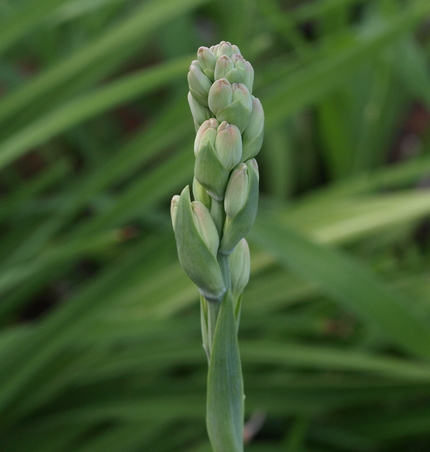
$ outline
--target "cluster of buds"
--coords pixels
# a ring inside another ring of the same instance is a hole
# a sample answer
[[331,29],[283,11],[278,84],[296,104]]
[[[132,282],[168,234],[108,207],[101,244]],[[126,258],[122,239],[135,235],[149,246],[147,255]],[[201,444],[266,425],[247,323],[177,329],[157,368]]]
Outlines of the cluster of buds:
[[243,386],[237,336],[241,307],[242,293],[249,280],[250,266],[250,253],[245,237],[253,225],[257,213],[259,185],[258,165],[255,159],[263,143],[264,113],[260,101],[252,95],[254,74],[251,64],[244,59],[238,47],[224,41],[214,47],[199,47],[197,58],[191,64],[188,76],[189,90],[188,99],[196,130],[194,179],[192,186],[193,202],[188,185],[181,194],[172,198],[171,212],[180,263],[190,278],[198,286],[201,296],[201,315],[203,346],[207,354],[209,364],[207,408],[207,423],[208,433],[214,452],[243,452]]
[[[252,95],[254,74],[251,64],[243,58],[238,47],[224,41],[214,47],[199,47],[196,60],[192,61],[188,75],[189,90],[188,99],[197,134],[194,145],[195,162],[192,192],[195,200],[191,201],[189,188],[185,188],[181,195],[173,198],[171,211],[180,262],[185,271],[209,302],[221,301],[227,290],[233,290],[237,295],[242,292],[249,279],[249,249],[244,237],[252,227],[257,211],[259,178],[257,162],[254,158],[260,150],[263,141],[264,113],[260,101]],[[230,276],[225,278],[219,260],[230,256]]]

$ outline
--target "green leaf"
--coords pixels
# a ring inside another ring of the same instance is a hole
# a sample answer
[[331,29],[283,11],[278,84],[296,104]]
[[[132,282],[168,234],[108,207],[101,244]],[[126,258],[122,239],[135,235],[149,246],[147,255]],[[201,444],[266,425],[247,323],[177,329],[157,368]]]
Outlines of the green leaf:
[[127,18],[114,27],[106,30],[105,33],[70,56],[63,59],[53,67],[43,72],[37,77],[16,91],[12,92],[0,102],[0,121],[6,120],[43,96],[48,94],[91,67],[109,57],[111,53],[117,52],[124,46],[142,38],[162,23],[204,2],[206,0],[169,0],[162,2],[151,1],[144,2]]
[[88,119],[130,99],[144,94],[164,84],[174,80],[186,70],[190,58],[186,57],[163,64],[159,67],[149,69],[114,82],[106,87],[100,88],[68,102],[38,119],[33,123],[23,128],[0,144],[0,169],[4,167],[30,149],[43,143],[54,136]]
[[354,70],[372,57],[376,57],[381,50],[392,42],[392,40],[417,24],[430,10],[430,4],[425,0],[417,0],[399,14],[393,17],[383,25],[374,28],[371,32],[367,31],[348,40],[342,47],[327,55],[323,55],[303,68],[282,79],[267,98],[262,98],[262,102],[266,112],[266,123],[269,130],[277,125],[286,117],[318,100],[328,92],[335,89],[341,82],[347,82],[350,75]]
[[376,326],[389,340],[405,350],[421,357],[430,358],[430,327],[419,314],[416,308],[401,297],[383,285],[373,273],[361,264],[342,252],[319,245],[311,241],[280,224],[266,220],[258,220],[255,225],[252,234],[252,240],[272,254],[279,263],[295,272],[305,279],[318,284],[323,291],[345,305],[350,310],[355,312],[372,325]]
[[0,31],[0,53],[2,52],[12,45],[21,37],[27,34],[41,21],[45,20],[46,14],[55,9],[63,3],[71,1],[69,0],[40,0],[30,2],[23,7],[20,7],[19,13],[9,19],[6,24],[2,24],[2,28]]

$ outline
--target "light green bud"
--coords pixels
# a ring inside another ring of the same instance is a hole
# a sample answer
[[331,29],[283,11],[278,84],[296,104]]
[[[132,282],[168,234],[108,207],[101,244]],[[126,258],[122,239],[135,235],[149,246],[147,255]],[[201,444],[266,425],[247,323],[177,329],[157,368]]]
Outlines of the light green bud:
[[224,195],[230,172],[241,160],[242,152],[242,138],[239,130],[235,125],[224,122],[219,125],[216,119],[212,118],[202,123],[197,133],[194,145],[194,152],[196,157],[194,173],[197,180],[212,197],[220,201],[224,200]]
[[220,43],[210,48],[214,54],[217,58],[221,57],[222,55],[226,55],[230,57],[234,54],[239,54],[241,53],[239,49],[236,45],[232,45],[230,42],[222,41]]
[[243,133],[243,150],[242,161],[245,161],[256,156],[259,152],[263,143],[264,133],[264,111],[260,101],[252,95],[252,110],[247,127],[246,128]]
[[211,80],[203,73],[197,60],[191,64],[188,74],[187,78],[188,78],[189,89],[192,95],[198,102],[204,106],[208,106],[208,94],[212,84]]
[[198,201],[193,201],[191,204],[194,222],[198,231],[203,239],[208,248],[215,257],[218,251],[219,243],[219,236],[212,217],[210,213],[206,207],[202,203]]
[[204,205],[210,210],[211,206],[212,199],[204,187],[200,184],[198,180],[194,177],[193,181],[192,190],[195,201],[196,200],[200,202]]
[[219,201],[223,201],[230,170],[226,169],[220,159],[215,149],[216,133],[214,129],[207,127],[209,120],[202,124],[200,128],[206,128],[205,132],[201,134],[201,138],[198,145],[195,148],[195,155],[196,155],[194,171],[194,176],[206,190],[211,197]]
[[215,143],[215,149],[224,167],[230,172],[240,161],[242,156],[242,140],[240,131],[236,125],[225,122],[224,120],[217,129],[217,133]]
[[234,297],[237,298],[243,291],[249,281],[250,271],[250,252],[249,247],[247,241],[243,237],[239,242],[230,256],[231,282],[231,289]]
[[203,72],[212,82],[214,79],[214,71],[217,59],[212,50],[203,46],[198,49],[197,56],[199,62]]
[[210,110],[214,113],[218,121],[226,121],[231,124],[235,124],[242,133],[246,127],[252,111],[252,100],[251,95],[246,85],[239,83],[235,83],[231,84],[225,77],[214,82],[209,92],[208,101]]
[[228,182],[225,195],[224,206],[226,214],[226,218],[224,226],[224,233],[221,242],[219,251],[225,254],[230,254],[239,241],[244,238],[252,227],[256,216],[258,205],[258,191],[259,181],[258,166],[254,158],[244,163],[239,164],[233,171]]
[[236,216],[242,209],[246,203],[248,196],[249,186],[248,182],[249,182],[248,168],[245,163],[241,163],[233,171],[228,182],[224,204],[225,211],[228,216],[232,218]]
[[252,92],[254,73],[253,69],[250,63],[245,60],[241,55],[234,54],[231,58],[225,55],[221,56],[217,61],[215,67],[214,76],[215,80],[226,78],[231,83],[243,83],[248,89],[250,93]]
[[211,114],[210,109],[202,105],[192,96],[191,91],[188,94],[188,101],[193,118],[196,129],[197,130],[202,123],[207,120],[211,118]]
[[174,198],[174,229],[179,259],[183,268],[192,281],[197,285],[202,295],[209,301],[221,301],[226,289],[220,268],[216,258],[219,240],[217,229],[209,212],[205,206],[197,201],[191,202],[189,187],[187,186],[182,192],[179,198]]
[[175,227],[177,212],[177,208],[180,197],[179,195],[174,195],[171,201],[171,210],[170,208],[172,223],[173,228],[175,231]]
[[243,58],[243,56],[239,54],[235,54],[231,57],[235,67],[233,73],[226,77],[231,83],[242,83],[246,85],[251,94],[253,89],[254,75],[254,70],[251,64]]
[[217,131],[219,124],[217,120],[213,118],[210,118],[202,123],[197,132],[194,144],[194,153],[196,157],[199,150],[206,142],[210,141],[215,142]]
[[226,78],[222,78],[217,80],[213,83],[211,88],[209,92],[208,99],[209,108],[215,115],[221,110],[230,104],[233,100],[233,96],[232,85]]
[[231,58],[226,55],[223,55],[217,59],[214,72],[214,76],[215,80],[217,80],[223,78],[227,78],[230,82],[231,84],[231,80],[226,76],[234,69],[234,64]]

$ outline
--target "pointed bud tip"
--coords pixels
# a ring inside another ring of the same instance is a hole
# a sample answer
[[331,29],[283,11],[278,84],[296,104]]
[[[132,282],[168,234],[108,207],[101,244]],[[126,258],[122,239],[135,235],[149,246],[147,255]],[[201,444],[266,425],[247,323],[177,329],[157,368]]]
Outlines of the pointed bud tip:
[[221,87],[226,86],[230,87],[233,85],[225,78],[220,78],[213,84],[217,83],[217,86]]
[[259,169],[257,161],[255,158],[253,158],[247,161],[248,162],[258,171]]
[[175,230],[176,219],[178,206],[179,200],[180,200],[180,196],[179,195],[175,195],[172,197],[171,204],[171,208],[170,208],[173,230]]
[[180,197],[179,195],[175,195],[172,197],[171,204],[172,205],[178,204],[176,203],[179,201]]
[[207,122],[208,122],[208,127],[216,129],[218,126],[219,122],[214,118],[210,118]]
[[252,169],[256,175],[258,180],[259,180],[259,167],[257,162],[255,158],[253,158],[251,159],[246,161],[245,163],[248,167],[249,164],[249,169],[253,168]]
[[230,57],[229,56],[224,54],[225,55],[221,55],[218,59],[218,61],[227,62],[228,62],[232,61]]
[[238,296],[242,293],[249,281],[250,269],[250,252],[248,244],[245,238],[242,238],[237,245],[230,256],[232,290],[235,295]]
[[194,223],[201,237],[213,255],[216,256],[219,244],[219,235],[213,220],[207,208],[201,202],[197,201],[192,201],[191,206]]
[[187,197],[190,198],[190,188],[188,184],[187,186],[185,186],[180,195],[180,199],[181,198],[184,196],[186,199]]

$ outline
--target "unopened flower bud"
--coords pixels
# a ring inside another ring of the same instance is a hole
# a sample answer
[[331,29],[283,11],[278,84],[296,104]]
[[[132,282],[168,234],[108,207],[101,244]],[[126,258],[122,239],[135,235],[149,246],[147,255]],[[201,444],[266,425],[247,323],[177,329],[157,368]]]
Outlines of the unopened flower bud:
[[177,208],[180,197],[179,195],[174,195],[171,201],[171,210],[170,208],[172,223],[174,231],[175,230],[175,226],[177,213]]
[[212,197],[220,201],[224,199],[225,191],[230,172],[237,164],[241,160],[242,152],[242,141],[240,131],[235,125],[224,122],[219,125],[216,119],[213,118],[203,123],[198,130],[195,142],[194,151],[196,157],[195,166],[195,177],[210,195]]
[[221,56],[217,61],[215,66],[214,77],[215,80],[226,78],[231,83],[240,83],[245,84],[251,94],[253,86],[254,72],[251,64],[244,59],[241,55],[234,54],[231,58],[225,55]]
[[202,105],[192,96],[190,91],[188,94],[188,100],[191,112],[193,117],[196,130],[198,130],[199,126],[205,121],[211,118],[211,114],[210,109]]
[[252,110],[247,127],[246,128],[243,133],[243,151],[242,160],[245,161],[256,156],[259,152],[261,148],[264,136],[264,111],[259,99],[252,97]]
[[196,64],[191,64],[188,74],[187,78],[188,78],[189,89],[192,95],[198,102],[204,106],[208,106],[208,94],[212,84],[211,80],[204,74],[199,66],[198,61],[195,61]]
[[241,163],[233,171],[228,182],[224,204],[226,214],[233,219],[243,208],[248,198],[248,193],[249,185],[248,187],[249,178],[247,165],[245,163]]
[[231,84],[231,81],[226,75],[231,71],[234,69],[234,64],[231,58],[226,55],[223,55],[217,59],[215,67],[214,76],[215,80],[217,80],[223,78],[227,78],[230,82]]
[[239,54],[233,54],[232,58],[235,68],[226,78],[232,83],[242,83],[246,85],[250,93],[252,93],[254,78],[254,70],[251,64],[243,58],[243,56]]
[[221,78],[213,83],[211,88],[209,92],[208,99],[209,108],[215,115],[221,110],[232,103],[233,97],[232,87],[230,82],[226,78]]
[[230,42],[222,41],[220,43],[210,48],[217,58],[221,57],[222,55],[226,55],[230,57],[234,54],[240,54],[240,50],[239,49],[236,45],[232,45]]
[[210,196],[205,189],[198,181],[194,176],[192,188],[193,195],[195,200],[201,202],[206,208],[210,209],[211,207],[212,198]]
[[218,251],[219,243],[219,236],[213,220],[208,210],[201,202],[197,201],[193,201],[191,204],[193,217],[195,225],[200,235],[204,241],[208,248],[215,257]]
[[247,87],[241,83],[235,83],[231,84],[225,77],[214,82],[209,92],[208,101],[210,110],[214,113],[218,121],[226,121],[231,124],[235,124],[242,133],[246,127],[252,111],[252,100],[251,95]]
[[197,132],[194,144],[194,153],[196,156],[200,149],[206,142],[210,141],[215,142],[217,131],[219,124],[217,120],[212,118],[203,122],[199,128]]
[[224,226],[224,232],[219,251],[225,254],[230,254],[239,241],[244,238],[252,227],[256,216],[258,205],[258,190],[259,182],[258,167],[255,160],[251,159],[244,163],[239,164],[233,171],[228,182],[225,195],[224,206],[226,214],[226,218]]
[[179,259],[182,266],[185,271],[190,278],[198,287],[203,296],[210,301],[220,301],[226,290],[221,271],[218,263],[216,257],[219,241],[219,237],[216,227],[210,214],[206,207],[198,201],[191,202],[189,189],[188,185],[183,191],[179,198],[174,198],[174,229]]
[[250,274],[250,252],[249,247],[247,241],[243,237],[239,242],[230,256],[231,282],[231,289],[234,297],[237,298],[241,294],[248,283]]
[[203,72],[212,82],[214,79],[214,72],[217,59],[212,50],[203,46],[198,49],[197,56],[199,62]]
[[[208,129],[202,140],[200,145],[196,149],[196,156],[194,170],[195,177],[206,190],[212,198],[220,201],[224,199],[225,191],[229,175],[229,170],[226,169],[220,159],[215,149],[215,140],[216,136],[212,136],[212,132]],[[201,127],[205,126],[204,122]]]
[[240,162],[242,155],[242,140],[240,130],[234,124],[230,124],[224,121],[218,126],[215,144],[215,148],[218,155],[225,168],[230,171]]

